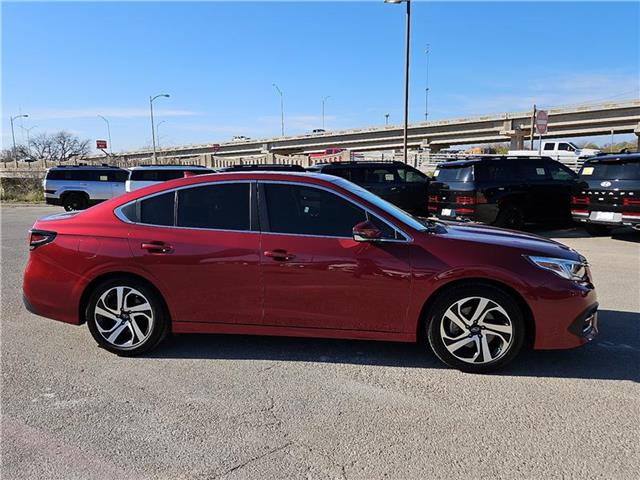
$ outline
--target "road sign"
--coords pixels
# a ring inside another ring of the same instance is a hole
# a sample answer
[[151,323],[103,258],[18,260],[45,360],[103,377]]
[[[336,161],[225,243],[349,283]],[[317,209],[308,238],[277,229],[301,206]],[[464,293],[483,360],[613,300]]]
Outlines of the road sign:
[[96,140],[96,148],[99,149],[107,149],[107,141],[105,140]]
[[216,153],[220,150],[220,144],[216,144],[218,143],[212,145],[213,149],[213,152]]
[[548,115],[547,111],[541,110],[536,111],[536,129],[538,134],[542,135],[547,132],[548,120]]

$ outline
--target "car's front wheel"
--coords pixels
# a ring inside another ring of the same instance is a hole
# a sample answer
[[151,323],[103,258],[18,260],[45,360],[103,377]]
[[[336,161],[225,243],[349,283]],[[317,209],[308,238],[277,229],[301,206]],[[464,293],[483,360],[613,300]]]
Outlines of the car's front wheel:
[[100,284],[93,290],[86,307],[85,316],[90,332],[98,344],[110,352],[125,356],[134,356],[150,351],[160,343],[169,331],[169,321],[162,302],[158,294],[151,288],[143,282],[127,278],[109,280]]
[[514,359],[522,347],[525,337],[525,323],[522,310],[512,296],[499,288],[488,285],[474,285],[470,284],[455,287],[447,291],[437,299],[430,310],[427,320],[427,337],[434,352],[443,362],[450,366],[466,372],[479,373],[489,372],[502,367]]

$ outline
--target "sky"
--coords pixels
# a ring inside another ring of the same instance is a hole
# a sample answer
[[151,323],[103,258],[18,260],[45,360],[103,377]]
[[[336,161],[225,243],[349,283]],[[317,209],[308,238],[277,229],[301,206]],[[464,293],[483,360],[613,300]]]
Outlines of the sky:
[[[223,142],[238,134],[258,138],[280,135],[280,99],[273,82],[284,92],[285,134],[300,134],[322,126],[322,98],[329,96],[325,103],[325,129],[330,130],[384,125],[386,112],[392,125],[402,123],[404,76],[404,5],[390,5],[379,2],[142,2],[2,3],[2,145],[10,146],[9,116],[28,113],[29,118],[16,120],[16,142],[39,133],[66,130],[91,140],[107,138],[106,124],[98,115],[109,119],[114,152],[150,146],[149,95],[168,93],[171,97],[156,99],[154,107],[160,145]],[[640,97],[640,2],[496,2],[413,2],[412,7],[410,74],[410,121],[424,121],[428,57],[429,120],[529,110],[533,103],[546,107]]]

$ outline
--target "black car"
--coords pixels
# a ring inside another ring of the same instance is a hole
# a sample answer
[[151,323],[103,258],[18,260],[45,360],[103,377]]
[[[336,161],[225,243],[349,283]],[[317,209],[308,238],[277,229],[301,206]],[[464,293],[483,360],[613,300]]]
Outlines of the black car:
[[605,235],[613,228],[625,225],[630,226],[640,231],[640,152],[635,152],[597,156],[586,161],[580,170],[580,183],[571,199],[571,213],[574,221],[579,222],[591,235]]
[[573,190],[577,183],[577,174],[557,161],[544,157],[475,156],[464,160],[443,163],[438,165],[429,189],[429,209],[431,214],[445,220],[475,221],[507,228],[520,229],[528,222],[539,223],[561,223],[570,221],[570,198]]
[[413,167],[401,162],[372,162],[357,161],[353,162],[337,162],[322,164],[317,164],[307,169],[309,171],[338,176],[357,184],[386,200],[415,215],[428,215],[427,201],[429,177]]
[[293,164],[241,164],[239,165],[234,165],[225,167],[217,168],[215,172],[233,172],[256,171],[265,171],[288,172],[304,172],[306,171],[302,166]]

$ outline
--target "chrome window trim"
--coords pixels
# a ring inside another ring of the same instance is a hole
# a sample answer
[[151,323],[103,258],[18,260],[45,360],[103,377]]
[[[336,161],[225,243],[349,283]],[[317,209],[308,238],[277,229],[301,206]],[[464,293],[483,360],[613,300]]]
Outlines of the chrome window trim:
[[[414,239],[403,230],[385,219],[370,209],[337,191],[324,186],[310,183],[296,181],[282,180],[258,180],[257,184],[285,184],[298,185],[311,188],[317,188],[339,196],[352,204],[379,219],[395,231],[399,232],[406,239],[381,239],[370,243],[410,243]],[[272,232],[267,232],[263,231],[262,234],[282,235],[308,237],[323,238],[349,239],[353,240],[353,236],[311,235],[307,234]]]
[[[175,225],[177,217],[177,197],[178,191],[186,189],[207,186],[211,186],[223,184],[229,184],[246,183],[249,187],[249,193],[251,196],[251,185],[256,180],[227,180],[225,181],[206,182],[187,185],[168,190],[157,192],[146,196],[140,197],[125,203],[117,207],[113,211],[114,215],[121,221],[128,224],[135,225],[158,228],[162,228],[183,229],[201,231],[225,232],[236,233],[250,233],[254,234],[261,233],[260,230],[242,230],[222,229],[198,227],[190,227]],[[134,222],[129,219],[122,213],[122,209],[132,204],[171,192],[174,192],[174,225],[163,225],[151,224],[140,222]],[[249,211],[250,228],[251,226],[251,211]]]

